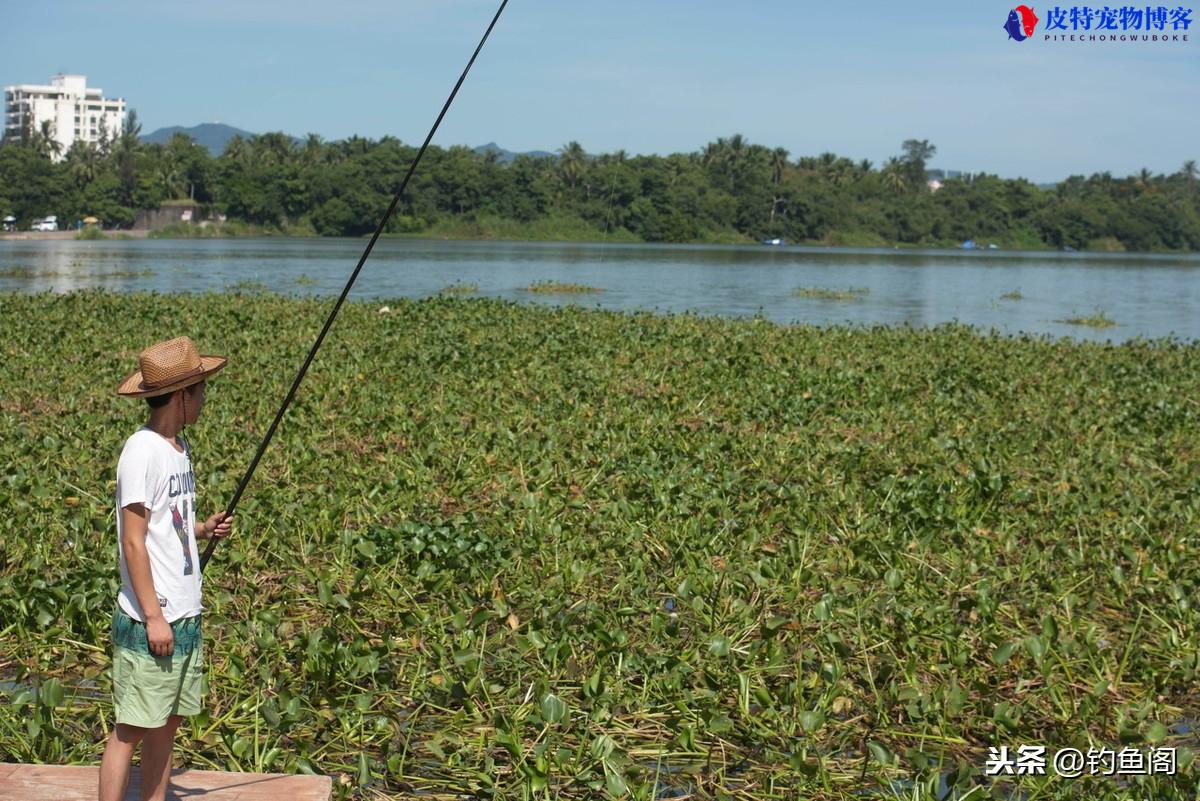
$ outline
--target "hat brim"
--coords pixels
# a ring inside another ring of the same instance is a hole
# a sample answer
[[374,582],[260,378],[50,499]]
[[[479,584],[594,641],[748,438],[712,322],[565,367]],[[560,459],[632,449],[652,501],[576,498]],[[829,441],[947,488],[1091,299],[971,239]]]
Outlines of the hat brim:
[[200,355],[201,368],[199,372],[192,373],[176,382],[165,386],[148,389],[143,386],[143,380],[141,370],[136,370],[122,381],[117,390],[117,394],[126,397],[153,397],[167,394],[203,381],[220,371],[227,364],[227,358],[222,356]]

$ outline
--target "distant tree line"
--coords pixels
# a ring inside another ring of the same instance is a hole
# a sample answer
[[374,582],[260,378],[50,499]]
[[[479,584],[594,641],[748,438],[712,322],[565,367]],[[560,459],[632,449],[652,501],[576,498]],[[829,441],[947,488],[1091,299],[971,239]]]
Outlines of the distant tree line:
[[[1174,174],[1073,176],[1049,190],[1026,181],[981,174],[952,177],[930,187],[928,164],[937,149],[924,139],[903,142],[900,154],[878,166],[829,154],[793,158],[786,149],[764,147],[736,135],[707,144],[700,152],[662,156],[629,156],[623,151],[593,155],[572,141],[550,158],[519,157],[507,164],[464,147],[430,148],[388,228],[394,233],[426,233],[449,221],[500,220],[521,224],[545,221],[597,238],[618,234],[651,242],[739,241],[775,238],[838,245],[945,245],[970,239],[999,246],[1146,250],[1200,250],[1200,193],[1196,161],[1188,161]],[[162,145],[141,142],[135,112],[122,130],[97,145],[78,143],[61,160],[49,131],[36,131],[0,145],[0,215],[13,213],[21,224],[52,213],[65,222],[96,215],[108,227],[130,227],[136,209],[187,199],[216,207],[230,219],[271,229],[328,236],[359,236],[374,230],[417,149],[391,137],[326,142],[314,134],[298,143],[282,132],[232,140],[217,158],[183,134]]]

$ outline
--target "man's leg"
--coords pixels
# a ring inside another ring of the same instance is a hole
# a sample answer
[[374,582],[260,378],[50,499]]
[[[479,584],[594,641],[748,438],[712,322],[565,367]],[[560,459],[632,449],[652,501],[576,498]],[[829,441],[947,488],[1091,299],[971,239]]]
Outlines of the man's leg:
[[142,801],[164,801],[169,781],[175,732],[184,718],[172,714],[165,725],[159,728],[146,730],[142,746],[141,771],[142,775],[141,794]]
[[131,725],[117,723],[110,733],[102,758],[99,782],[99,801],[122,801],[126,791],[131,768],[133,751],[148,730]]

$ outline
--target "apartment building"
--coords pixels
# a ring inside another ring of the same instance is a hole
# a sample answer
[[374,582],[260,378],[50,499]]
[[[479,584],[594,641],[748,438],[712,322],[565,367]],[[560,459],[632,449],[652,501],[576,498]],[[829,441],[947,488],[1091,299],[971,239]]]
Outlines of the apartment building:
[[49,121],[51,136],[60,146],[57,158],[63,158],[76,141],[98,142],[105,133],[111,139],[122,130],[126,115],[126,104],[123,98],[104,98],[102,89],[86,87],[86,76],[62,74],[52,77],[50,85],[22,85],[5,87],[4,137],[20,139],[27,131],[40,132],[44,122]]

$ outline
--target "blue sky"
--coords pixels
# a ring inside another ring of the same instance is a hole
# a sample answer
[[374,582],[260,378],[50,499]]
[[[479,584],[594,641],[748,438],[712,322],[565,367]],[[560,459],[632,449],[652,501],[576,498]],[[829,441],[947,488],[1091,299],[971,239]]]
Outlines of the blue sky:
[[[829,151],[878,163],[897,153],[904,138],[929,139],[939,148],[931,166],[1053,181],[1074,173],[1173,172],[1187,159],[1200,159],[1200,43],[1057,43],[1035,38],[1015,44],[1002,29],[1010,6],[1006,2],[844,3],[647,0],[512,0],[434,142],[476,145],[492,140],[511,150],[556,149],[576,139],[590,152],[668,153],[694,151],[716,138],[740,132],[754,142],[787,148],[795,157]],[[338,3],[271,0],[136,1],[32,3],[7,0],[0,4],[0,84],[45,83],[56,72],[75,72],[137,109],[145,129],[219,121],[255,132],[317,133],[331,140],[355,134],[420,142],[497,5],[490,0],[347,0]],[[1032,4],[1039,17],[1052,5]]]

